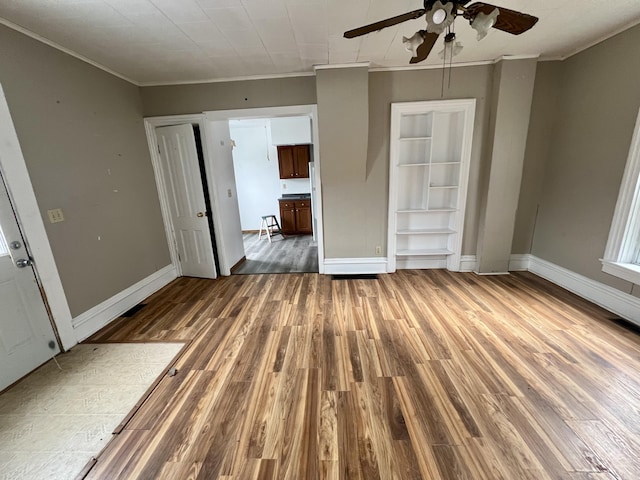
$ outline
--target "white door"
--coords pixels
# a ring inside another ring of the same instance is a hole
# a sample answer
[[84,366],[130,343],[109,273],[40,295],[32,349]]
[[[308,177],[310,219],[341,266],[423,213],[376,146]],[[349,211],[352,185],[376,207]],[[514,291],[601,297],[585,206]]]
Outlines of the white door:
[[2,176],[0,174],[0,366],[0,391],[13,383],[48,360],[60,351],[52,326],[41,295],[23,238],[18,227]]
[[216,278],[216,273],[211,234],[208,221],[204,193],[193,128],[189,124],[156,128],[162,170],[170,211],[174,238],[178,252],[182,275],[205,278]]

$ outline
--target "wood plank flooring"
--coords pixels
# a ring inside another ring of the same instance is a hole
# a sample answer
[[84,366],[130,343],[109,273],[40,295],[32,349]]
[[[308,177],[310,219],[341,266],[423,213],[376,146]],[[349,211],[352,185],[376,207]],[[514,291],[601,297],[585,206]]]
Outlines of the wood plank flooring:
[[193,339],[177,363],[178,375],[164,377],[153,394],[99,458],[87,479],[319,479],[616,480],[640,478],[640,337],[610,321],[613,315],[529,273],[487,277],[432,270],[402,271],[373,280],[336,280],[315,274],[233,276],[213,281],[181,278],[152,297],[147,306],[131,318],[111,326],[92,338],[97,341]]
[[292,273],[309,273],[318,272],[318,252],[317,245],[312,242],[312,235],[292,235],[284,237],[278,235],[273,237],[271,243],[264,237],[259,241],[257,233],[242,234],[246,257],[246,261],[235,270],[234,274]]

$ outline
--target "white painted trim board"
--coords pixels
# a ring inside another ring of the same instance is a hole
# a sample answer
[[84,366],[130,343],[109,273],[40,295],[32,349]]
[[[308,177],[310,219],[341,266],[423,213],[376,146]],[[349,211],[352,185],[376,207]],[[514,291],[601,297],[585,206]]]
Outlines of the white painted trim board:
[[73,327],[79,343],[92,335],[130,309],[177,278],[177,271],[173,265],[169,265],[165,267],[87,311],[73,318]]
[[640,298],[636,297],[604,284],[537,257],[531,255],[528,270],[533,273],[554,283],[589,301],[598,305],[640,326]]
[[30,251],[35,260],[34,265],[36,273],[46,295],[48,304],[63,348],[66,350],[74,346],[77,342],[72,326],[70,310],[40,212],[27,168],[2,87],[0,85],[0,165],[22,229],[26,237]]
[[383,257],[373,257],[369,258],[330,258],[324,259],[324,273],[328,275],[353,274],[372,274],[387,273],[387,260]]

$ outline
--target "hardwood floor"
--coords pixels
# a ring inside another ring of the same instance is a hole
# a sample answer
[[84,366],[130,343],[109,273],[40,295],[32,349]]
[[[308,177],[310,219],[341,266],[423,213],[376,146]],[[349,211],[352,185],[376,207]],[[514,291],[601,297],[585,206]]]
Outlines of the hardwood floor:
[[374,280],[336,280],[315,274],[232,276],[213,281],[181,278],[151,298],[148,305],[133,317],[109,327],[92,339],[98,341],[193,339],[177,363],[178,375],[164,377],[152,395],[98,459],[87,479],[206,479],[349,479],[508,480],[531,479],[601,480],[640,479],[640,337],[609,320],[613,315],[529,273],[504,276],[481,276],[434,271],[403,271]]
[[317,245],[312,242],[312,235],[289,235],[285,237],[278,235],[273,237],[271,243],[264,237],[259,241],[257,233],[242,234],[246,256],[246,260],[233,274],[293,273],[307,273],[318,272],[318,252]]

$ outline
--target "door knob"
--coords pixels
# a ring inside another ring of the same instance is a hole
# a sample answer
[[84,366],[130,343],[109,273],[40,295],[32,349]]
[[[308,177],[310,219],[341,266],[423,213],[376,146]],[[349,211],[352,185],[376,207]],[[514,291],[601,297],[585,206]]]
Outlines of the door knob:
[[32,265],[32,261],[29,259],[17,259],[15,263],[18,268],[24,268]]
[[197,217],[204,217],[204,213],[202,212],[198,212],[197,215]]

